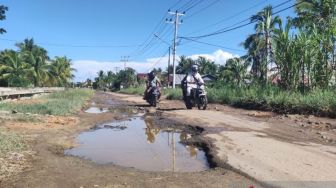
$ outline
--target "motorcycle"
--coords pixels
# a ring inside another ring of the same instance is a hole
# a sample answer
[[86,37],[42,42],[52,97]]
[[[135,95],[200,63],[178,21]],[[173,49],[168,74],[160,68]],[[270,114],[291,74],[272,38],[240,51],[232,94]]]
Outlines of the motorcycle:
[[148,91],[145,98],[147,102],[148,102],[150,106],[155,107],[157,106],[158,100],[160,96],[160,92],[159,87],[155,86],[154,86],[150,88],[149,89],[149,93]]
[[186,84],[185,84],[183,93],[185,105],[186,105],[187,109],[192,109],[192,108],[197,106],[199,110],[206,110],[208,102],[207,98],[206,91],[199,86],[201,85],[197,85],[197,88],[195,88],[191,89],[191,94],[190,96],[186,96],[186,88],[187,90]]

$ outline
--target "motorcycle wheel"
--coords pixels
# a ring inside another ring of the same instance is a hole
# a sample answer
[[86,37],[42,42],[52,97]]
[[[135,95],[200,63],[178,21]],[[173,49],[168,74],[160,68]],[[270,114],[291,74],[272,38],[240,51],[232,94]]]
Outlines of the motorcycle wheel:
[[153,95],[151,101],[150,105],[153,107],[156,107],[157,105],[157,96],[155,95]]
[[207,97],[205,96],[203,97],[201,97],[198,104],[198,109],[201,110],[206,110],[207,106],[208,101],[207,103]]
[[192,104],[191,97],[188,97],[187,95],[185,103],[187,109],[192,109]]

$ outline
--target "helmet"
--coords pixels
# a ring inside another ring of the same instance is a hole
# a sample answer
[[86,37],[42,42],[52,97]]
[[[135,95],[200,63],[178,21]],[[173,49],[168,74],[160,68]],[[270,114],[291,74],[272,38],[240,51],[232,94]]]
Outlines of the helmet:
[[154,79],[156,75],[156,72],[153,70],[149,72],[148,75],[150,79]]
[[197,65],[193,65],[192,64],[191,69],[192,74],[196,74],[198,71],[198,66]]

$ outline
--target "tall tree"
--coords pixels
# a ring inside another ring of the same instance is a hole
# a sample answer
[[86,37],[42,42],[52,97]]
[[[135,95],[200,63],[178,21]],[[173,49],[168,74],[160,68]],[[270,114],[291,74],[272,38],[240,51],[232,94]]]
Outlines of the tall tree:
[[1,78],[7,80],[8,86],[15,86],[17,87],[26,86],[30,83],[29,82],[26,77],[27,73],[30,69],[29,65],[25,63],[22,59],[22,55],[12,50],[7,50],[9,51],[6,51],[1,54],[3,62],[0,66]]
[[273,17],[273,10],[272,6],[268,6],[263,9],[263,10],[259,12],[255,15],[251,17],[251,22],[256,22],[255,29],[257,33],[257,36],[261,37],[265,42],[264,51],[265,49],[265,57],[263,57],[261,66],[263,75],[262,76],[265,83],[267,80],[268,65],[271,63],[271,68],[272,66],[272,62],[274,61],[273,56],[273,50],[272,45],[273,39],[273,35],[275,28],[276,24],[279,22],[280,18],[281,17],[277,16]]
[[245,79],[247,75],[247,69],[249,65],[249,62],[242,60],[244,59],[238,58],[231,58],[233,59],[228,59],[225,65],[220,68],[219,78],[223,81],[228,83],[235,84],[238,86],[241,86],[242,84],[243,79]]
[[76,70],[71,67],[71,60],[66,57],[67,56],[60,57],[56,56],[54,60],[52,60],[52,62],[50,66],[49,65],[51,79],[49,80],[54,84],[52,85],[63,86],[67,86],[74,77],[73,72],[76,71]]

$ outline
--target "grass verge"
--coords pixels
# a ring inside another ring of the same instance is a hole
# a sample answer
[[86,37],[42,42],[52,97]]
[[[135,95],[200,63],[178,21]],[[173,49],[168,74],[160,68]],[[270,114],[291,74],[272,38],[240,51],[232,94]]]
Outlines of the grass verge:
[[[227,104],[236,107],[277,112],[278,113],[304,114],[309,115],[311,114],[321,116],[327,116],[335,118],[336,116],[336,92],[333,90],[313,90],[306,94],[302,94],[298,92],[285,91],[275,87],[267,87],[265,88],[259,87],[241,88],[229,87],[224,87],[220,88],[211,88],[207,89],[208,99],[209,103],[214,103]],[[174,100],[180,100],[182,97],[182,93],[180,89],[172,90],[170,89],[165,92],[167,99]]]
[[[275,87],[259,87],[239,88],[227,86],[224,86],[220,88],[208,88],[207,91],[209,103],[214,103],[227,104],[236,107],[242,108],[278,112],[276,113],[304,114],[309,115],[326,116],[336,118],[336,91],[332,90],[319,90],[319,89],[311,91],[306,94],[302,94],[298,92],[280,90],[282,89]],[[182,100],[182,93],[181,89],[163,89],[164,94],[168,100]],[[143,94],[145,88],[128,88],[120,91],[120,93],[133,94]]]
[[43,102],[27,104],[21,104],[13,102],[0,103],[0,110],[10,111],[14,110],[20,113],[45,114],[54,115],[70,115],[74,113],[80,109],[84,105],[86,100],[87,100],[95,93],[91,90],[85,89],[71,89],[69,90],[52,93],[41,98]]

